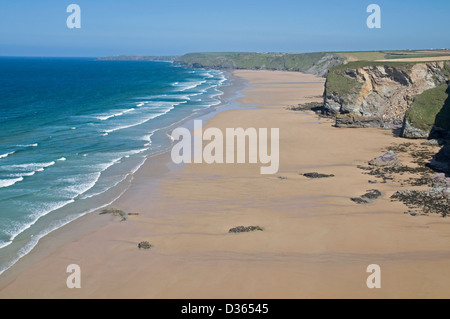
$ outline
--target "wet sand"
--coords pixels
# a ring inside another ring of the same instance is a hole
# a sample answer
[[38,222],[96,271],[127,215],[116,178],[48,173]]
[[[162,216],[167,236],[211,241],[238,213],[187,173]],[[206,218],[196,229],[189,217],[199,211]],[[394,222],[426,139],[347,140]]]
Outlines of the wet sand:
[[[403,213],[408,209],[400,202],[391,202],[390,197],[396,190],[409,188],[394,182],[369,184],[373,176],[364,175],[359,168],[391,146],[406,142],[385,129],[340,129],[333,127],[333,120],[320,118],[310,111],[290,111],[286,107],[312,101],[319,101],[323,91],[324,79],[299,73],[271,71],[235,71],[233,75],[249,80],[249,86],[238,101],[244,105],[259,105],[256,109],[232,110],[217,114],[207,122],[206,127],[225,128],[280,128],[280,169],[276,175],[260,175],[260,164],[189,164],[180,168],[171,163],[169,153],[151,159],[138,171],[130,188],[113,206],[138,215],[131,216],[123,223],[115,216],[93,214],[81,218],[44,238],[33,251],[0,277],[0,298],[367,298],[450,298],[450,278],[445,273],[450,264],[450,247],[448,243],[450,220],[435,215],[415,217]],[[82,289],[66,288],[66,266],[78,263],[82,272]],[[366,267],[377,263],[381,268],[381,289],[368,289]],[[382,197],[367,205],[359,205],[349,200],[374,188],[382,191]],[[263,226],[264,231],[229,235],[229,228],[240,226]],[[316,172],[336,175],[325,179],[308,179],[299,173]],[[137,243],[146,240],[154,246],[149,250],[138,250]],[[409,163],[412,159],[400,153],[402,162]],[[421,141],[408,141],[417,144]]]

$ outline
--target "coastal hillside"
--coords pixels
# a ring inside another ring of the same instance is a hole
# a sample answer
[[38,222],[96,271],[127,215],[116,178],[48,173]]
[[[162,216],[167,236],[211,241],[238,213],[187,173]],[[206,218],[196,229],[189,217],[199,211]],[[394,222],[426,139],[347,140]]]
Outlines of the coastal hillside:
[[418,59],[430,59],[450,56],[450,50],[442,49],[444,50],[423,50],[417,51],[413,50],[399,51],[372,51],[324,52],[302,53],[274,53],[240,52],[211,52],[189,53],[179,56],[142,56],[126,55],[98,58],[98,60],[107,61],[169,61],[181,65],[196,68],[229,69],[266,70],[275,70],[301,72],[307,73],[323,77],[327,76],[328,70],[332,67],[356,61],[388,61]]
[[398,129],[402,137],[417,139],[434,139],[436,145],[444,145],[440,150],[431,160],[429,164],[433,169],[450,174],[450,112],[450,61],[419,62],[377,62],[361,61],[333,67],[329,70],[325,86],[322,113],[336,117],[336,127],[378,127]]
[[[337,115],[337,126],[376,126],[393,127],[405,125],[403,136],[414,138],[426,138],[431,130],[431,126],[424,127],[425,123],[417,117],[424,112],[411,112],[406,122],[405,116],[410,108],[415,103],[415,109],[429,108],[428,95],[436,97],[432,107],[433,112],[425,112],[430,118],[426,118],[427,124],[434,120],[432,113],[436,114],[444,105],[445,87],[450,75],[450,61],[445,61],[416,63],[410,62],[376,62],[358,61],[331,68],[328,74],[325,86],[324,97],[323,113],[330,115]],[[427,93],[420,99],[420,95],[429,90],[439,88],[436,92]],[[414,128],[421,129],[427,132],[421,134],[414,132]]]
[[256,70],[277,70],[302,72],[316,75],[324,77],[331,67],[345,63],[345,58],[332,53],[317,52],[319,53],[190,53],[179,57],[176,61],[182,65],[197,68],[243,69]]
[[276,70],[302,72],[325,77],[328,71],[331,67],[345,63],[349,58],[344,55],[340,55],[333,53],[262,53],[240,52],[209,52],[205,53],[190,53],[180,56],[138,56],[128,55],[114,56],[98,58],[101,61],[168,61],[173,62],[179,65],[195,68],[226,69],[268,70]]

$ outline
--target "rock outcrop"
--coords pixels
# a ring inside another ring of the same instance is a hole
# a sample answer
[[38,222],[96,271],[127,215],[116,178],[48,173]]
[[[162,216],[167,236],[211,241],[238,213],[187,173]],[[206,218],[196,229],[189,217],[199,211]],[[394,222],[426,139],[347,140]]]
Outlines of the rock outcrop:
[[331,54],[327,54],[317,61],[309,68],[304,71],[304,73],[307,73],[316,75],[321,77],[325,77],[327,74],[330,68],[335,66],[340,65],[343,63],[343,59],[335,55]]
[[446,173],[450,176],[450,145],[446,143],[440,150],[431,160],[429,165],[433,170]]
[[402,166],[402,165],[397,156],[394,152],[390,151],[386,153],[385,154],[375,158],[373,160],[369,161],[369,165],[380,167],[398,167]]
[[345,114],[338,114],[336,117],[335,127],[356,128],[371,127],[375,127],[379,128],[380,127],[384,128],[386,125],[381,118],[377,117],[366,117],[350,113]]
[[327,178],[328,178],[336,176],[332,174],[323,174],[315,172],[310,172],[312,173],[308,173],[300,174],[308,178],[314,179]]
[[143,241],[139,243],[138,246],[139,249],[149,249],[153,246],[147,241]]
[[407,138],[416,139],[425,139],[429,137],[430,131],[426,130],[416,127],[408,121],[406,117],[405,117],[402,128],[402,136]]
[[373,202],[373,200],[375,200],[377,199],[382,195],[380,191],[373,189],[375,190],[370,190],[368,191],[363,195],[359,197],[355,197],[351,198],[351,202],[352,201],[359,204],[369,204]]
[[[432,176],[429,183],[430,189],[428,190],[402,190],[395,193],[391,198],[402,202],[410,208],[416,209],[422,211],[423,214],[434,213],[440,214],[444,217],[447,217],[450,211],[450,180],[443,172]],[[412,211],[409,211],[412,216],[420,215],[416,210]]]
[[[414,63],[386,62],[356,62],[335,67],[330,69],[325,87],[323,113],[328,115],[347,114],[355,117],[358,121],[352,122],[351,117],[343,118],[348,122],[340,126],[359,126],[358,122],[365,126],[361,118],[371,119],[370,126],[401,127],[404,123],[405,114],[417,95],[427,90],[443,85],[447,81],[450,70],[450,62],[440,62]],[[411,127],[407,130],[418,136],[422,135],[420,131],[415,131]]]
[[241,233],[257,231],[263,231],[263,228],[259,226],[247,226],[249,227],[241,226],[237,226],[239,227],[231,228],[229,231],[229,233]]

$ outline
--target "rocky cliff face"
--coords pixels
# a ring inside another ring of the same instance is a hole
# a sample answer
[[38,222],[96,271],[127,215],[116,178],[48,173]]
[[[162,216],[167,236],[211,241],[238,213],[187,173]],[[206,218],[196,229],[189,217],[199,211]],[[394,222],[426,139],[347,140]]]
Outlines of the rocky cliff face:
[[[415,96],[445,83],[448,79],[447,69],[450,62],[408,63],[393,62],[395,63],[357,62],[330,69],[325,87],[323,112],[327,114],[346,114],[355,115],[358,119],[363,118],[376,119],[373,126],[379,126],[380,122],[387,126],[400,126],[404,124],[405,113],[414,101]],[[413,134],[421,134],[410,127]],[[344,118],[348,121],[348,116]]]
[[335,55],[330,54],[326,54],[328,55],[323,56],[320,60],[316,61],[311,67],[304,70],[304,73],[307,73],[319,76],[320,77],[325,77],[327,74],[330,68],[339,65],[343,64],[343,59]]

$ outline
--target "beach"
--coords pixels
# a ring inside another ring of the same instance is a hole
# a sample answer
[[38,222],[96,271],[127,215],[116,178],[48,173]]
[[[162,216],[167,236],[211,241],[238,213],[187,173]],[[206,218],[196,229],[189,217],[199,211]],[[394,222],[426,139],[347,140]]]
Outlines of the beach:
[[[449,220],[436,215],[414,217],[404,213],[409,209],[401,203],[391,201],[390,196],[398,190],[408,188],[395,182],[368,184],[372,176],[365,175],[358,165],[364,165],[391,147],[401,144],[406,140],[394,136],[390,130],[336,128],[332,119],[322,118],[310,111],[292,111],[287,108],[303,103],[321,101],[325,79],[297,72],[233,70],[233,76],[248,83],[237,101],[245,108],[220,112],[206,121],[205,128],[280,128],[280,167],[276,175],[260,175],[260,164],[190,164],[179,166],[173,164],[168,152],[151,158],[136,172],[129,188],[112,206],[132,214],[124,222],[117,216],[94,213],[84,216],[44,237],[33,251],[0,276],[0,298],[283,298],[450,298],[450,280],[444,271],[450,266],[450,249],[447,243]],[[70,289],[66,286],[67,268],[72,263],[81,267],[81,289]],[[368,265],[377,264],[381,269],[381,289],[369,289],[366,284]],[[349,200],[375,188],[383,195],[371,204],[358,204]],[[261,226],[263,230],[231,235],[228,229],[241,226]],[[310,179],[300,174],[316,172],[335,176],[322,179]],[[153,245],[149,250],[139,250],[137,244],[146,240]],[[412,159],[406,152],[398,155],[403,163],[411,163]],[[422,141],[407,140],[415,146]]]

